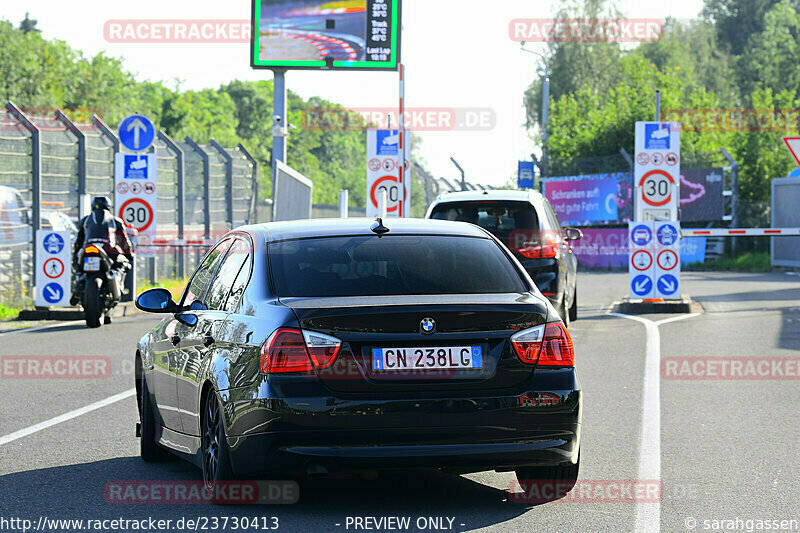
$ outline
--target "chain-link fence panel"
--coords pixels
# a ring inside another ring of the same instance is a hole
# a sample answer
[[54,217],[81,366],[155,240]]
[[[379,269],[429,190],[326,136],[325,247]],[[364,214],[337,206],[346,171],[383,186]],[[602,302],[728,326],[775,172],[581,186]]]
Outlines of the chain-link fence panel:
[[32,234],[30,222],[30,209],[32,194],[31,135],[18,121],[15,116],[3,109],[0,113],[0,157],[2,161],[0,168],[0,304],[17,305],[28,302],[32,294]]

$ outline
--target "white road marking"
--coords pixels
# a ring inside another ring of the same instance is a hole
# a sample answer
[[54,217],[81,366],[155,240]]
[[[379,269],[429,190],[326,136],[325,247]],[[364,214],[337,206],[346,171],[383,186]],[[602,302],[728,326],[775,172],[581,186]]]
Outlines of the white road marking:
[[[638,480],[661,480],[660,365],[660,338],[659,325],[689,318],[699,315],[698,313],[677,316],[655,322],[641,317],[617,313],[609,313],[613,316],[630,319],[642,323],[646,330],[646,354],[643,383],[642,414],[642,424],[640,438]],[[645,533],[660,531],[660,502],[650,503],[638,502],[635,531]]]
[[117,402],[135,395],[135,388],[131,389],[77,409],[17,431],[4,436],[0,436],[0,446],[72,419]]
[[71,321],[61,322],[54,324],[43,326],[30,328],[26,328],[4,332],[0,332],[0,336],[4,335],[8,335],[43,330],[57,327],[80,324],[85,323],[81,319],[76,321]]

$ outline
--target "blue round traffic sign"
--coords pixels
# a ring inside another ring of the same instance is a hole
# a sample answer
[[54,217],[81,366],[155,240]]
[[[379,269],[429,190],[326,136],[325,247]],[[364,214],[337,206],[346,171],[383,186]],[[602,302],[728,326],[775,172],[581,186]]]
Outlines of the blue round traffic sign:
[[50,254],[57,254],[61,252],[64,247],[64,240],[61,236],[56,233],[48,233],[43,239],[43,246],[46,252]]
[[631,288],[633,293],[639,296],[644,296],[650,293],[653,285],[652,280],[648,275],[641,274],[634,277],[631,282]]
[[120,125],[118,131],[120,142],[128,149],[134,151],[142,151],[148,149],[155,139],[155,131],[153,123],[147,118],[141,115],[131,115],[124,119]]
[[662,246],[671,246],[677,242],[679,235],[678,231],[674,225],[668,224],[664,224],[658,228],[657,233],[657,238],[659,242]]
[[658,283],[657,285],[659,292],[665,295],[671,295],[677,292],[679,288],[679,283],[676,277],[670,274],[664,274],[658,278]]
[[652,239],[652,233],[650,229],[647,225],[641,225],[641,224],[634,227],[631,232],[631,241],[638,246],[644,246],[648,244]]
[[44,286],[43,291],[43,296],[46,302],[54,304],[58,302],[62,299],[64,288],[59,284],[54,282],[48,284]]

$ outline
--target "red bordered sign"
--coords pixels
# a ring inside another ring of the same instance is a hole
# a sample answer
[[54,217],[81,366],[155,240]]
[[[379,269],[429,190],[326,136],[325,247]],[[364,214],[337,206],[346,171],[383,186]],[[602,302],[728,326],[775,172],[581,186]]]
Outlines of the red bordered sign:
[[655,169],[644,174],[638,184],[642,192],[642,199],[646,204],[656,207],[663,206],[669,203],[672,199],[672,191],[675,181],[671,174],[663,170]]

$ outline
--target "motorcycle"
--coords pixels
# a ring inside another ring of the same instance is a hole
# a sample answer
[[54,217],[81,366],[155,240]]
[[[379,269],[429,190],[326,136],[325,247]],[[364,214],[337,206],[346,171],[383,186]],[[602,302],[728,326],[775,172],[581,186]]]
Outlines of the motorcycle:
[[73,294],[73,304],[82,303],[87,327],[92,328],[100,327],[103,323],[107,324],[111,323],[111,311],[120,300],[124,289],[124,281],[126,272],[130,269],[130,264],[125,256],[121,255],[115,261],[106,253],[101,243],[93,243],[89,242],[79,251],[76,262],[76,289]]

